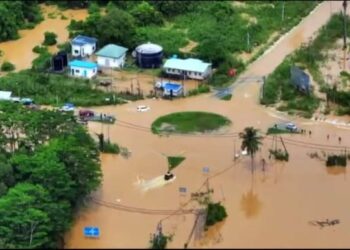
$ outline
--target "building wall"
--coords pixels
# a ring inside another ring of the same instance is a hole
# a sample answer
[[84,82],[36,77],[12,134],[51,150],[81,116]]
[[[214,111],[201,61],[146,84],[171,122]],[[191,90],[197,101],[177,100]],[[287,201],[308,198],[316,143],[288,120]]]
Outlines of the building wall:
[[[212,72],[212,70],[210,66],[208,66],[206,70],[202,73],[190,71],[185,71],[185,75],[189,78],[193,79],[202,80],[208,77]],[[167,68],[165,70],[167,74],[181,75],[182,71],[177,69],[173,69]]]
[[95,52],[96,48],[96,44],[86,44],[81,46],[79,45],[72,45],[72,55],[76,57],[79,56],[84,57],[88,55],[92,55]]
[[[86,78],[90,79],[96,75],[97,73],[97,67],[93,69],[88,68],[74,67],[71,66],[70,69],[69,74],[72,76]],[[84,71],[86,71],[86,76],[84,75]],[[71,71],[74,70],[74,72]]]
[[125,53],[122,57],[118,58],[111,58],[99,56],[97,56],[97,64],[100,66],[105,67],[116,68],[120,68],[124,67],[125,61]]

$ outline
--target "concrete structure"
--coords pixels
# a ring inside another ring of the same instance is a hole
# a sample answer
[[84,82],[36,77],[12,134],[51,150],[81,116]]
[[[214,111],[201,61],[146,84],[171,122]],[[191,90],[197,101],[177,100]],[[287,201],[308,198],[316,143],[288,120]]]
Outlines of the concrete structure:
[[92,55],[95,51],[96,49],[97,39],[95,38],[79,35],[73,39],[71,43],[72,47],[72,56],[75,57],[80,57],[84,58],[84,57]]
[[97,52],[96,53],[97,59],[97,63],[100,67],[113,68],[120,68],[124,67],[125,61],[126,53],[129,49],[116,45],[112,44],[108,44],[101,49]]
[[163,53],[163,48],[159,45],[148,42],[148,43],[143,44],[138,46],[133,53],[132,53],[136,60],[137,65],[142,68],[158,68],[162,65]]
[[198,59],[194,59],[190,58],[186,59],[170,58],[165,63],[163,67],[166,73],[171,76],[176,76],[181,78],[182,79],[190,78],[193,79],[201,80],[205,79],[211,75],[212,73],[212,68],[210,63],[206,63]]
[[90,79],[96,75],[97,74],[98,66],[96,63],[85,61],[76,60],[69,62],[70,72],[69,74],[72,76],[81,77]]

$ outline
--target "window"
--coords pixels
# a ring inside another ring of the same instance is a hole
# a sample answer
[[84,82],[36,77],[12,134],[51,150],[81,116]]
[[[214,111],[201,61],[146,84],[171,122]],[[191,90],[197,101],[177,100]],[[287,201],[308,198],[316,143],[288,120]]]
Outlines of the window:
[[79,53],[79,50],[74,50],[74,53],[77,54]]
[[79,73],[81,71],[77,69],[76,68],[75,73]]
[[95,46],[94,47],[93,45],[92,50],[95,50]]

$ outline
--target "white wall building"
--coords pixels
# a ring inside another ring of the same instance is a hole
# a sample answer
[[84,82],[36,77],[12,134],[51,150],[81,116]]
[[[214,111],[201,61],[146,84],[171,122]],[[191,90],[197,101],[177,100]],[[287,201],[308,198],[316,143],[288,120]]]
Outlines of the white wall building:
[[165,63],[163,67],[166,73],[170,75],[184,76],[186,78],[196,79],[201,80],[205,79],[211,75],[212,73],[212,68],[210,63],[206,63],[198,59],[189,58],[187,59],[169,58]]
[[92,55],[95,52],[96,48],[97,39],[95,38],[79,35],[73,39],[71,43],[72,47],[72,56],[77,57],[84,57]]
[[89,79],[97,75],[98,67],[99,66],[95,63],[86,61],[75,60],[70,62],[68,64],[70,68],[69,74],[70,76],[81,77]]
[[124,67],[125,61],[126,53],[129,49],[116,45],[112,44],[108,44],[101,49],[97,52],[96,53],[97,59],[97,63],[100,67],[113,68],[120,68]]

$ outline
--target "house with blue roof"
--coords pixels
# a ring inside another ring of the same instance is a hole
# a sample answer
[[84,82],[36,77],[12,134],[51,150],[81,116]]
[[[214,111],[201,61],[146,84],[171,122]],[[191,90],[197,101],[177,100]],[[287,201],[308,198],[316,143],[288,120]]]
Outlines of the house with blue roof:
[[187,59],[179,59],[174,57],[169,59],[168,59],[163,66],[163,68],[168,75],[171,76],[175,76],[179,77],[183,79],[190,78],[192,79],[203,80],[210,76],[212,73],[212,66],[210,63],[206,63],[198,59],[189,58]]
[[68,63],[70,70],[69,72],[70,76],[81,77],[85,78],[90,79],[97,75],[98,69],[98,65],[95,63],[87,61],[75,60],[73,60]]
[[113,68],[121,68],[123,67],[125,63],[126,53],[128,49],[124,47],[112,44],[108,44],[102,48],[97,52],[96,53],[97,59],[97,63],[100,67]]
[[72,56],[77,57],[84,57],[92,55],[95,51],[96,49],[97,39],[95,38],[86,36],[78,35],[71,41],[72,52]]

